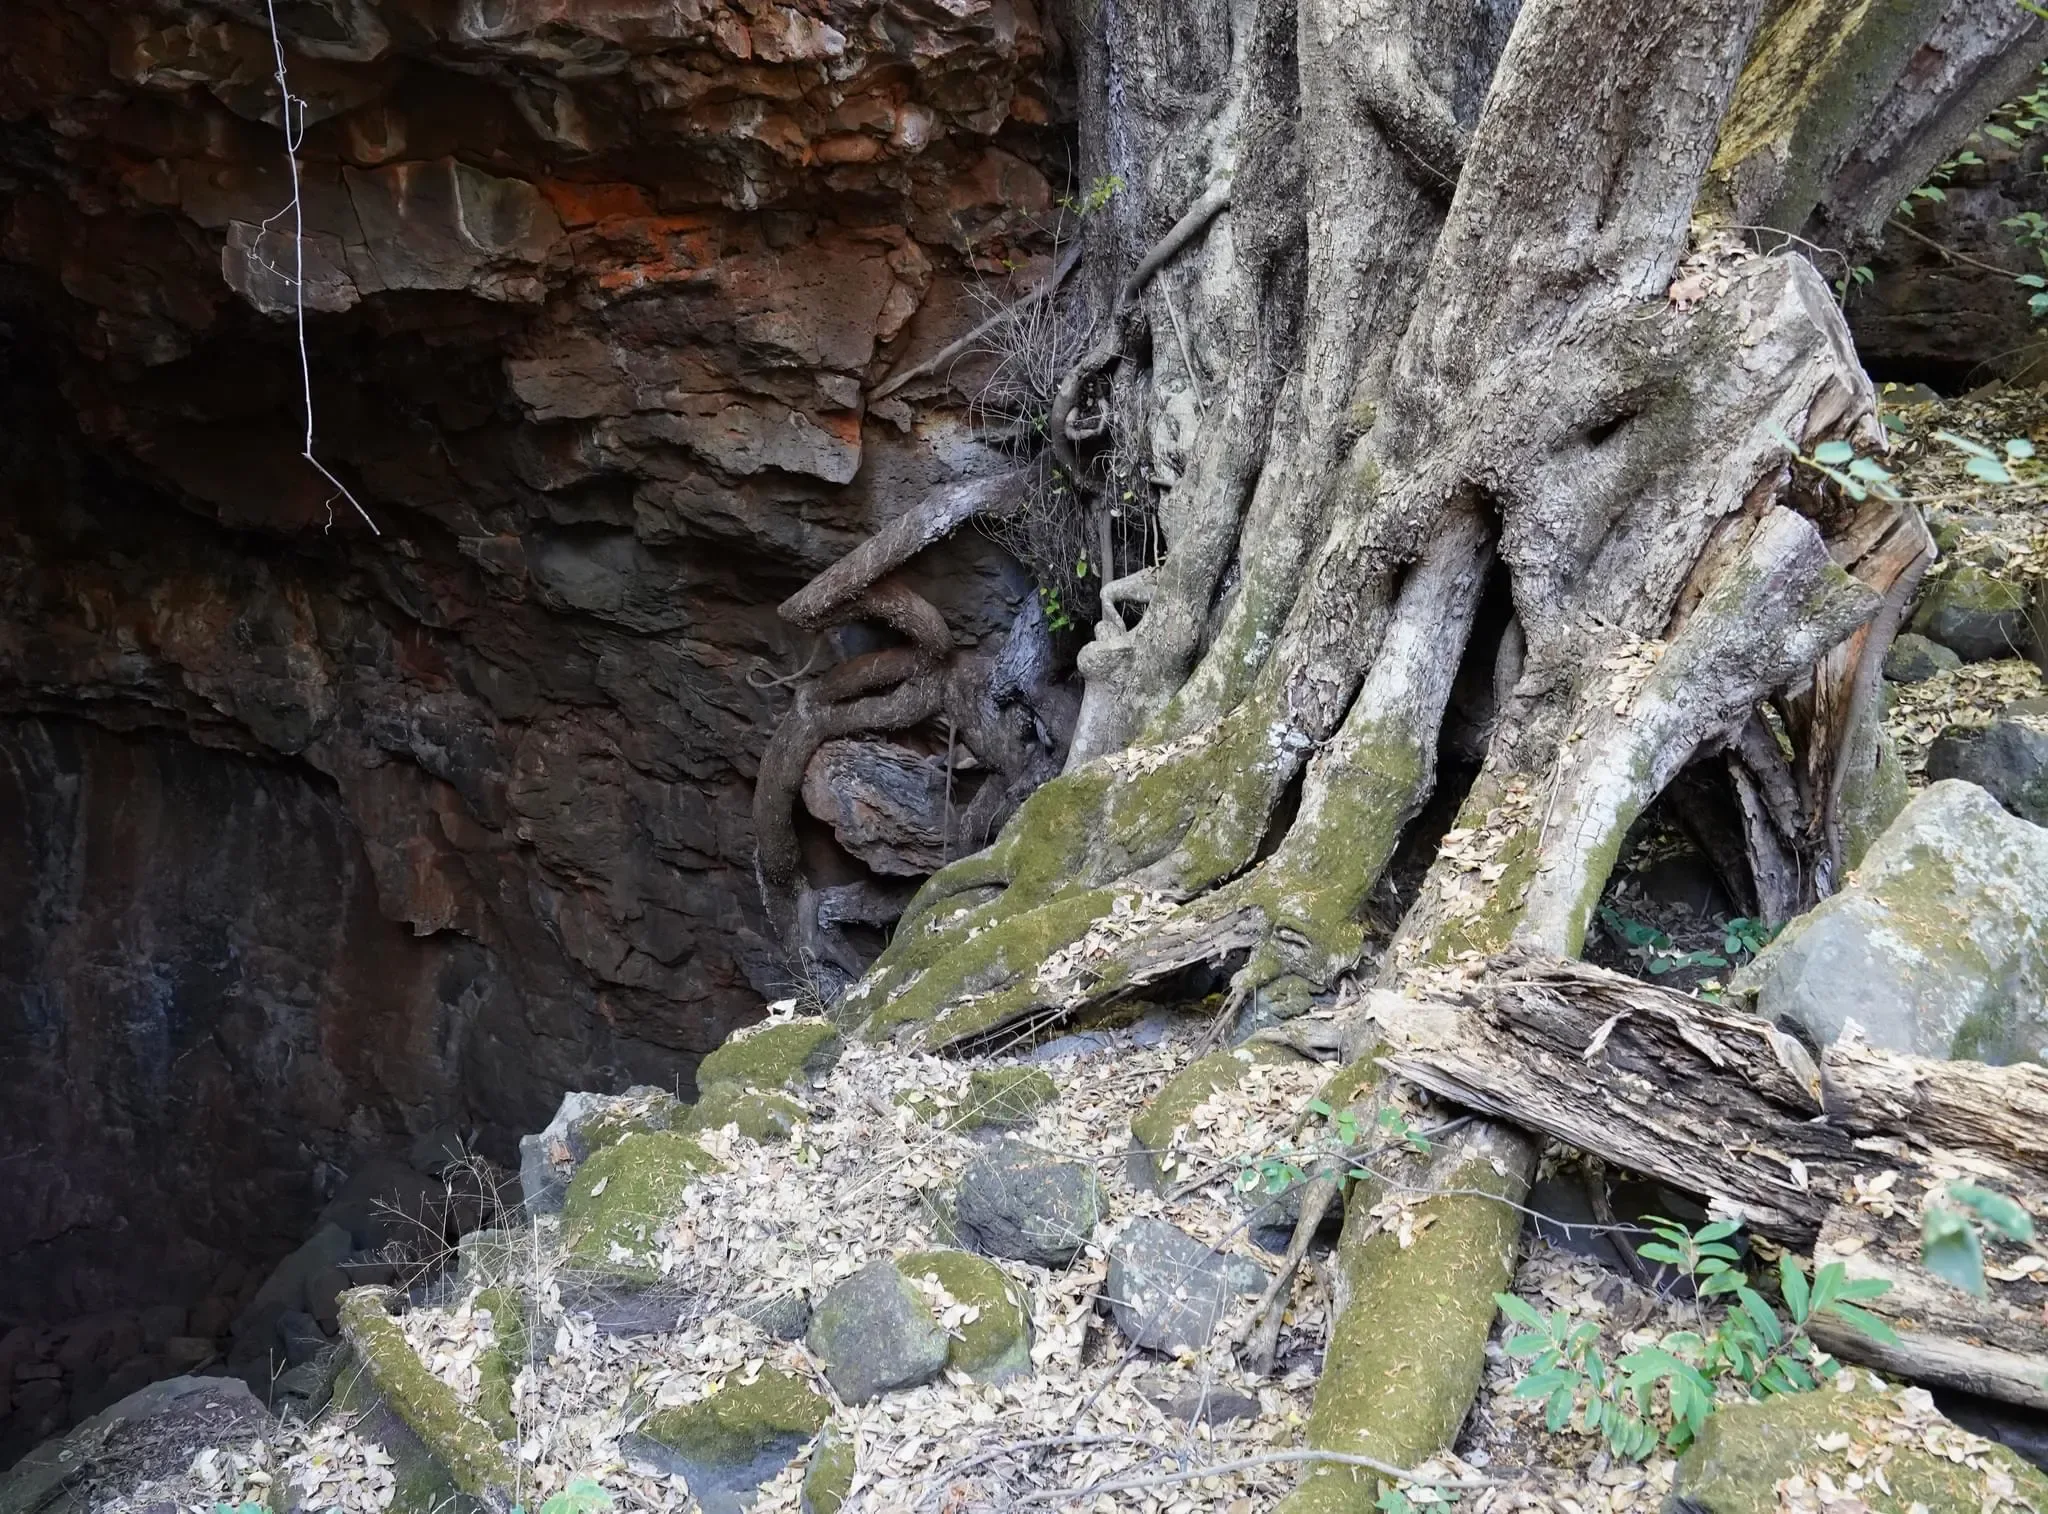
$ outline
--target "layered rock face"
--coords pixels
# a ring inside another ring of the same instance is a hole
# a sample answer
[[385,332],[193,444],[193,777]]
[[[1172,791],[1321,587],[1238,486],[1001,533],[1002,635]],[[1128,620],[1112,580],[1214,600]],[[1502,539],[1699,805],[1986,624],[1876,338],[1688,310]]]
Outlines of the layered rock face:
[[[937,483],[1002,466],[937,380],[866,407],[875,380],[969,327],[985,281],[1043,267],[1062,149],[1048,33],[1028,0],[807,0],[802,5],[621,0],[295,0],[278,8],[305,239],[297,244],[272,37],[261,0],[121,6],[99,0],[21,0],[0,21],[0,533],[0,814],[7,836],[5,936],[0,1211],[31,1214],[0,1320],[132,1302],[136,1262],[114,1259],[120,1224],[146,1228],[188,1291],[239,1235],[253,1254],[288,1247],[320,1204],[321,1174],[443,1122],[476,1131],[488,1150],[542,1124],[563,1088],[687,1083],[697,1057],[803,976],[770,939],[753,874],[751,779],[796,674],[877,644],[858,626],[813,637],[779,621],[773,606]],[[998,649],[1032,581],[988,540],[968,532],[903,572],[963,643]],[[862,875],[819,826],[805,840],[827,882]],[[317,457],[349,495],[304,460],[303,373],[311,373]],[[302,255],[305,361],[294,339]]]

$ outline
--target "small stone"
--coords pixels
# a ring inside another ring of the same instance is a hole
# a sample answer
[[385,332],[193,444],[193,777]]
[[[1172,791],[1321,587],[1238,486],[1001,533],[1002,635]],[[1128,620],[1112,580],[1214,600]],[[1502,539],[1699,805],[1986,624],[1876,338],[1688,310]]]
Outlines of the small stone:
[[960,1250],[934,1250],[899,1258],[897,1268],[914,1282],[934,1277],[951,1297],[974,1312],[974,1317],[952,1326],[947,1367],[981,1382],[1000,1383],[1030,1372],[1030,1321],[1023,1289],[992,1262]]
[[849,1493],[857,1466],[857,1445],[850,1439],[828,1431],[820,1440],[813,1454],[801,1489],[800,1514],[837,1514]]
[[683,1105],[664,1089],[642,1085],[617,1096],[574,1092],[565,1095],[554,1117],[542,1132],[520,1139],[521,1185],[525,1206],[531,1214],[559,1212],[568,1187],[579,1166],[601,1150],[629,1134],[667,1130]]
[[1136,1391],[1170,1417],[1190,1425],[1200,1424],[1218,1426],[1241,1420],[1256,1420],[1263,1411],[1259,1401],[1245,1392],[1212,1382],[1201,1381],[1184,1372],[1166,1368],[1144,1374],[1134,1384]]
[[946,1365],[951,1341],[933,1317],[921,1293],[892,1262],[876,1261],[835,1286],[817,1302],[806,1339],[811,1350],[820,1357],[835,1391],[849,1403],[865,1402],[893,1389],[915,1386],[936,1377]]
[[1064,1267],[1080,1252],[1105,1214],[1101,1186],[1092,1169],[1080,1163],[1065,1161],[1014,1138],[1006,1138],[970,1164],[959,1184],[954,1221],[961,1240],[983,1253],[1053,1268]]
[[696,1077],[700,1090],[707,1092],[721,1083],[745,1089],[801,1091],[830,1071],[844,1045],[838,1029],[824,1019],[799,1019],[768,1024],[736,1035],[701,1061]]
[[773,1295],[764,1299],[747,1301],[734,1306],[731,1312],[748,1321],[768,1335],[778,1340],[791,1341],[801,1339],[808,1328],[812,1313],[810,1301],[800,1292],[787,1292]]
[[1234,1296],[1259,1294],[1267,1286],[1268,1273],[1254,1261],[1217,1252],[1165,1221],[1147,1217],[1131,1221],[1111,1249],[1105,1289],[1109,1310],[1119,1329],[1138,1347],[1172,1353],[1203,1350]]
[[665,1473],[682,1476],[702,1514],[741,1514],[762,1485],[788,1465],[829,1418],[830,1404],[804,1382],[785,1373],[766,1368],[752,1384],[730,1379],[722,1389],[692,1404],[652,1415],[640,1429],[623,1437],[622,1449],[630,1459],[653,1465]]
[[1923,682],[1960,667],[1962,659],[1950,648],[1915,632],[1904,632],[1895,638],[1883,663],[1883,677],[1889,681],[1908,684]]
[[1057,1101],[1059,1088],[1050,1075],[1038,1067],[992,1067],[979,1069],[970,1074],[966,1098],[951,1120],[951,1129],[964,1133],[984,1128],[1003,1129],[1031,1124],[1038,1109]]
[[2012,813],[2039,826],[2048,826],[2048,699],[2029,699],[2012,704],[1986,725],[1951,725],[1937,736],[1927,752],[1926,771],[1929,780],[1958,779],[1981,786]]

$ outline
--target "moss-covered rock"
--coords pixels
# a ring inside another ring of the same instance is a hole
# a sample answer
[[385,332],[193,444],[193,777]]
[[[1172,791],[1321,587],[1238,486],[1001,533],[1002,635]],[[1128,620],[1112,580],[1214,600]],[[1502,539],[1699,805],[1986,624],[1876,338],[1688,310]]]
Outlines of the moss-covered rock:
[[1796,1478],[1814,1490],[1823,1475],[1854,1504],[1881,1514],[1906,1514],[1915,1508],[1933,1511],[2048,1509],[2048,1478],[2005,1448],[1965,1432],[1940,1416],[1923,1390],[1878,1391],[1866,1385],[1848,1393],[1829,1389],[1718,1407],[1679,1464],[1673,1496],[1701,1514],[1777,1514],[1784,1505],[1778,1488]]
[[1132,1121],[1132,1142],[1128,1174],[1135,1185],[1153,1190],[1163,1184],[1165,1171],[1194,1109],[1216,1093],[1239,1086],[1254,1063],[1274,1063],[1298,1060],[1298,1055],[1284,1048],[1259,1041],[1234,1050],[1216,1052],[1195,1060],[1170,1079]]
[[970,1075],[966,1098],[949,1123],[953,1130],[963,1132],[984,1128],[1011,1128],[1031,1123],[1037,1110],[1058,1100],[1058,1085],[1042,1068],[1007,1066],[975,1069]]
[[1912,622],[1912,630],[1950,648],[1964,660],[1973,662],[2027,655],[2033,644],[2028,602],[2030,585],[1976,563],[1957,559],[1928,577]]
[[831,1288],[816,1303],[805,1341],[822,1362],[836,1393],[849,1403],[865,1402],[883,1393],[929,1381],[945,1368],[951,1341],[934,1318],[921,1292],[893,1263],[878,1260]]
[[1001,1382],[1030,1372],[1030,1322],[1023,1289],[991,1261],[957,1250],[936,1250],[908,1255],[898,1260],[898,1270],[914,1281],[933,1276],[951,1297],[980,1311],[975,1318],[956,1327],[948,1349],[946,1367],[982,1382]]
[[802,1487],[800,1508],[802,1514],[836,1514],[850,1492],[857,1467],[857,1445],[852,1439],[828,1431],[815,1447]]
[[719,1166],[690,1136],[673,1130],[629,1135],[595,1155],[578,1170],[563,1203],[563,1237],[577,1270],[645,1283],[657,1280],[656,1241],[661,1226],[677,1211],[684,1190],[693,1179]]
[[425,1366],[387,1309],[392,1293],[381,1288],[359,1288],[344,1294],[339,1305],[342,1333],[355,1359],[355,1369],[343,1371],[337,1385],[337,1400],[358,1416],[358,1430],[375,1438],[392,1456],[401,1495],[392,1507],[409,1512],[448,1507],[444,1490],[451,1489],[489,1504],[509,1504],[518,1471],[491,1428]]
[[1884,659],[1882,676],[1888,681],[1900,683],[1921,683],[1961,666],[1961,658],[1951,649],[1916,632],[1904,632],[1895,638]]
[[763,1090],[801,1090],[833,1067],[844,1044],[839,1030],[823,1019],[799,1019],[766,1024],[734,1035],[701,1062],[697,1075],[699,1089],[707,1093],[721,1084]]
[[566,1095],[546,1129],[520,1141],[522,1197],[528,1211],[536,1214],[557,1212],[578,1167],[599,1151],[628,1135],[666,1130],[683,1107],[680,1100],[666,1090],[652,1086],[639,1086],[614,1096],[572,1091]]
[[762,1144],[786,1142],[807,1116],[803,1107],[785,1093],[744,1088],[723,1082],[706,1090],[700,1100],[679,1117],[676,1128],[689,1132],[702,1132],[734,1125],[743,1137]]
[[1778,938],[1735,976],[1731,986],[1768,1018],[1796,1021],[1823,1044],[1833,1041],[1852,1017],[1876,1046],[1923,1055],[2005,1062],[2036,1059],[2048,1040],[2048,831],[2011,816],[1984,789],[1951,779],[1935,783],[1914,799],[1872,847],[1847,887],[1790,923]]
[[802,1380],[769,1368],[750,1383],[733,1381],[696,1403],[655,1413],[624,1440],[626,1453],[684,1478],[694,1499],[706,1514],[740,1514],[758,1488],[788,1465],[825,1423],[830,1413],[829,1403]]

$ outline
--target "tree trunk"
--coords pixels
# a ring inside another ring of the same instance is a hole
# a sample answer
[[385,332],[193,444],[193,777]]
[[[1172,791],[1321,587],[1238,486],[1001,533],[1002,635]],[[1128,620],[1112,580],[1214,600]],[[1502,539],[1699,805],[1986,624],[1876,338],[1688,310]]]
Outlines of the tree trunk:
[[[1808,259],[1694,231],[1723,119],[1743,80],[1737,123],[1817,184],[1845,184],[1867,129],[1914,132],[1915,151],[1941,150],[1971,124],[1952,103],[1996,69],[1925,70],[1922,48],[1857,33],[1854,67],[1792,47],[1807,6],[1778,5],[1764,40],[1799,68],[1748,52],[1764,0],[1651,6],[1627,0],[1215,0],[1183,9],[1155,0],[1093,0],[1068,19],[1079,71],[1083,184],[1123,184],[1085,223],[1077,298],[1098,314],[1095,340],[1046,399],[1052,477],[1107,582],[1065,773],[1034,791],[987,850],[944,867],[916,894],[882,957],[841,1003],[847,1017],[932,1050],[987,1045],[1208,964],[1233,969],[1231,1002],[1322,994],[1369,963],[1366,901],[1436,784],[1439,741],[1461,661],[1500,693],[1481,767],[1375,971],[1383,982],[1512,943],[1574,955],[1630,825],[1691,764],[1724,770],[1748,890],[1780,914],[1812,903],[1845,863],[1840,800],[1867,764],[1877,664],[1931,544],[1909,508],[1843,496],[1795,458],[1827,439],[1883,450],[1873,397],[1825,278]],[[898,722],[947,704],[911,621],[899,609],[894,695],[845,666],[835,713],[798,700],[804,754],[863,712]],[[1503,1125],[1475,1131],[1509,1200],[1527,1179],[1529,1142]],[[1924,41],[1952,34],[1961,0],[1900,19]],[[1319,1419],[1321,1444],[1372,1445],[1382,1426],[1334,1421]],[[1164,551],[1133,558],[1128,523],[1149,506]],[[2030,23],[1986,25],[2019,51],[2043,46]],[[797,779],[775,760],[769,810],[785,814]],[[764,830],[764,875],[793,876]],[[839,586],[873,593],[866,565]]]

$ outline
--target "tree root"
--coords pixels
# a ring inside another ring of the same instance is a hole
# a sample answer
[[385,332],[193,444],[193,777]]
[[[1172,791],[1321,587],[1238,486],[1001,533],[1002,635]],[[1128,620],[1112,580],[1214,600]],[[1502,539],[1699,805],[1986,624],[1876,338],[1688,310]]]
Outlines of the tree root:
[[1272,1374],[1279,1337],[1295,1277],[1326,1215],[1341,1197],[1342,1174],[1331,1164],[1325,1164],[1301,1188],[1299,1215],[1281,1266],[1259,1301],[1239,1340],[1241,1364],[1250,1376],[1264,1378]]

